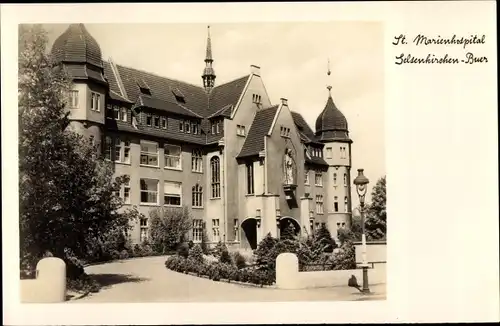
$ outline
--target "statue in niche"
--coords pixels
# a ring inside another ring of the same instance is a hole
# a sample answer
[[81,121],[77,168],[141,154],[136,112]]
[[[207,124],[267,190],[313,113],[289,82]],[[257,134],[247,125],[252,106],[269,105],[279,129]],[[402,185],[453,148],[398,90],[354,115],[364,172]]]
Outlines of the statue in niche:
[[284,170],[285,184],[290,185],[294,184],[294,172],[293,174],[294,166],[294,161],[292,155],[292,150],[290,149],[286,149],[285,153],[284,164]]

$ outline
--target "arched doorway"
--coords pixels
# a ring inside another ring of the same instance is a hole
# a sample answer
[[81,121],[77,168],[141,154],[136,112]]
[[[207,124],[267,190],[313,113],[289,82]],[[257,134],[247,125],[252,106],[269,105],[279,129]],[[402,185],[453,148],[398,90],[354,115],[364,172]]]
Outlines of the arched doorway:
[[242,246],[245,247],[249,248],[253,250],[257,248],[257,220],[254,218],[247,218],[242,222],[241,226],[243,235],[242,240]]
[[282,217],[280,221],[280,239],[285,239],[296,238],[299,236],[300,232],[300,226],[298,222],[293,218],[289,217]]

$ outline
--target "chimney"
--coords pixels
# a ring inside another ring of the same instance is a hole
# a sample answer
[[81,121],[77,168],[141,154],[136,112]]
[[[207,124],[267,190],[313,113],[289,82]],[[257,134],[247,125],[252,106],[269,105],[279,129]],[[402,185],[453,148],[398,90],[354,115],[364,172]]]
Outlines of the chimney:
[[283,106],[288,106],[287,101],[289,101],[285,98],[280,98],[281,102]]
[[251,66],[251,73],[255,75],[260,76],[260,67],[255,65],[251,65],[250,68]]

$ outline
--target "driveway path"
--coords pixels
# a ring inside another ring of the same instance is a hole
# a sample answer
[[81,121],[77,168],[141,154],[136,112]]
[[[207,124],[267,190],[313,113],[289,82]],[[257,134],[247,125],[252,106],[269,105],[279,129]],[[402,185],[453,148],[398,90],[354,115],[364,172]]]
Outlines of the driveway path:
[[283,290],[272,288],[261,288],[223,282],[215,282],[211,280],[172,271],[167,269],[164,264],[166,257],[147,257],[113,262],[100,265],[89,266],[85,269],[88,274],[92,274],[104,287],[97,293],[93,293],[86,297],[71,302],[79,303],[116,302],[208,302],[277,301],[304,301],[319,300],[323,301],[340,300],[375,300],[385,299],[385,284],[371,287],[373,295],[369,296],[363,296],[355,289],[347,287],[325,288],[301,290]]

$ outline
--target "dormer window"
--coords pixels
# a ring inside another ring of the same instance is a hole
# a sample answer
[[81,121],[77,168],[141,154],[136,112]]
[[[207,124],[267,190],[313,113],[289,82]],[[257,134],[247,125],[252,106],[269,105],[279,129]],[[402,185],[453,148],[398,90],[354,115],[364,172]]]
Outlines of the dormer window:
[[177,102],[184,103],[185,103],[185,98],[181,91],[177,88],[173,88],[175,89],[172,89],[172,93],[173,93],[175,98]]
[[162,117],[161,120],[161,126],[163,129],[167,129],[167,119],[166,117]]
[[120,111],[120,120],[124,122],[127,122],[127,109],[125,108],[121,108]]
[[160,117],[158,116],[154,116],[154,120],[153,118],[154,123],[154,127],[159,128],[160,128]]
[[181,120],[179,123],[179,130],[180,132],[184,132],[184,121]]
[[141,80],[137,80],[137,84],[141,93],[141,94],[150,95],[151,95],[151,91],[150,88],[147,84],[142,78]]
[[119,107],[115,105],[114,107],[113,105],[113,116],[115,120],[119,120]]
[[200,133],[200,127],[198,123],[193,123],[192,126],[192,133],[195,134],[195,135]]
[[189,122],[185,122],[185,131],[186,133],[190,133],[191,129],[190,131],[190,124]]
[[146,125],[148,126],[152,126],[152,115],[150,114],[146,114]]

